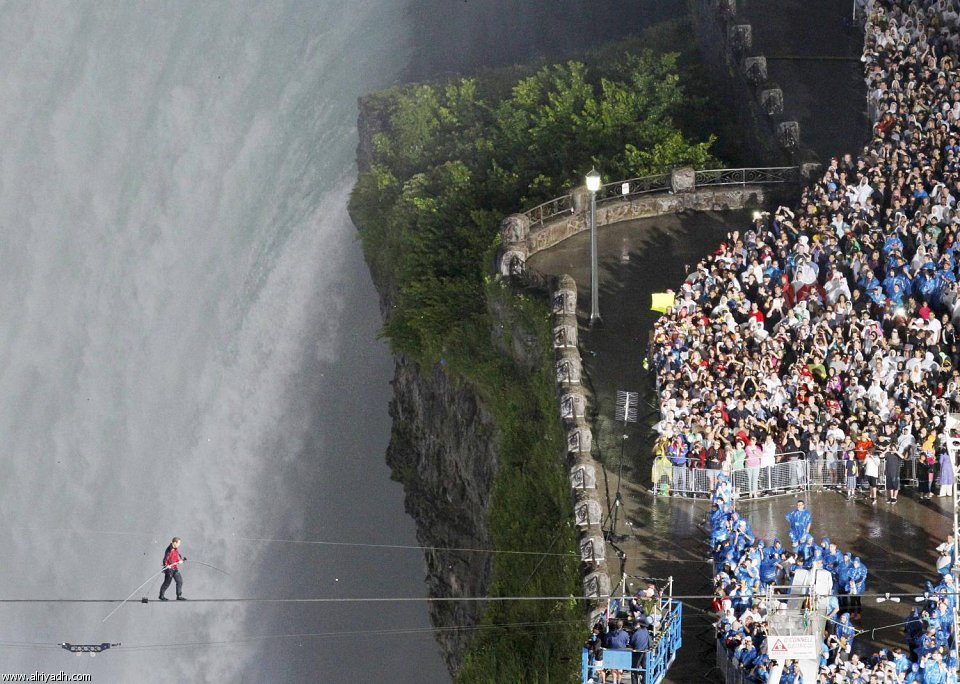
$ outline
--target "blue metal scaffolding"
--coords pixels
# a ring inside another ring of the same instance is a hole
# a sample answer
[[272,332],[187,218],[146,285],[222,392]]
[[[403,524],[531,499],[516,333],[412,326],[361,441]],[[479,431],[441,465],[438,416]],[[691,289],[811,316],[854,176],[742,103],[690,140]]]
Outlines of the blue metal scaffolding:
[[[682,603],[671,600],[667,609],[663,614],[658,631],[655,635],[649,651],[637,652],[630,649],[604,649],[603,670],[618,670],[631,673],[635,672],[640,673],[643,684],[661,684],[682,643]],[[584,647],[582,652],[581,684],[597,681],[588,649]]]

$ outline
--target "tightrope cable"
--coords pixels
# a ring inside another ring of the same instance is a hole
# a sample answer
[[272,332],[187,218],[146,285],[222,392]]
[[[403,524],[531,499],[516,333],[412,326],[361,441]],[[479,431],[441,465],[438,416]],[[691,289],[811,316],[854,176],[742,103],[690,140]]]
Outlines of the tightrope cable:
[[470,547],[451,547],[369,543],[353,542],[340,542],[321,540],[305,540],[253,537],[232,537],[238,540],[255,542],[347,547],[392,549],[399,550],[420,550],[477,553],[506,554],[512,555],[561,556],[580,556],[575,552],[551,552],[520,550],[509,550],[489,549]]
[[[470,602],[527,601],[607,600],[608,596],[567,596],[452,597],[330,597],[296,598],[242,597],[233,597],[190,599],[189,603],[195,604],[202,603],[347,603],[382,602]],[[122,605],[135,595],[139,588],[125,599],[107,599],[34,598],[8,599],[0,598],[0,604],[49,604],[53,603],[72,604],[107,604],[118,603]],[[154,575],[151,580],[158,575]]]
[[[350,603],[377,602],[485,602],[508,601],[547,601],[586,600],[601,601],[611,598],[629,599],[633,596],[620,597],[603,595],[597,596],[568,596],[522,596],[450,597],[315,597],[293,598],[271,597],[223,597],[190,599],[189,603]],[[70,603],[83,604],[87,603],[100,604],[123,603],[131,598],[133,594],[125,599],[97,598],[84,599],[66,598],[0,598],[0,604],[23,604]],[[863,598],[914,597],[923,596],[923,591],[900,593],[873,593],[857,594]],[[671,599],[679,601],[702,600],[714,600],[716,594],[701,594],[699,595],[674,595]],[[774,597],[784,600],[806,596],[806,594],[779,594]],[[953,595],[957,596],[957,591],[930,594],[930,598]],[[819,598],[848,596],[845,594],[816,594]]]

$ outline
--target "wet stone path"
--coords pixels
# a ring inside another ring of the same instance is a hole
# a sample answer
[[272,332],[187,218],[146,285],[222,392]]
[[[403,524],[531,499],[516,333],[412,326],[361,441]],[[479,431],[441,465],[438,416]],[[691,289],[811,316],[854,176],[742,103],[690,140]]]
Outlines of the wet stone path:
[[[677,286],[683,280],[685,267],[716,246],[729,230],[741,229],[750,219],[750,211],[718,213],[691,213],[620,224],[602,229],[599,234],[601,327],[581,330],[581,344],[592,390],[598,450],[605,466],[600,483],[609,506],[615,499],[619,481],[622,505],[617,517],[618,546],[626,555],[623,571],[636,588],[644,577],[674,578],[676,595],[705,597],[711,593],[711,565],[707,560],[707,530],[700,525],[709,506],[705,499],[655,497],[649,488],[654,407],[653,378],[641,367],[649,332],[658,314],[650,310],[650,293]],[[870,569],[867,593],[914,592],[934,576],[935,546],[945,539],[950,525],[948,498],[920,503],[912,489],[903,490],[899,504],[849,502],[834,492],[809,493],[815,537],[829,536],[843,549],[860,556]],[[715,647],[709,598],[685,600],[684,646],[666,681],[674,682],[702,681],[715,675]],[[569,273],[577,281],[581,322],[589,319],[589,234],[581,234],[531,258],[530,265],[547,274]],[[748,516],[757,535],[786,538],[787,524],[783,516],[794,507],[795,497],[790,495],[772,499],[740,501],[738,508]],[[871,630],[903,621],[914,604],[908,598],[899,604],[865,599],[861,628]],[[625,425],[613,421],[617,389],[640,392],[640,423]],[[859,636],[856,649],[866,652],[904,643],[901,626]],[[613,576],[618,573],[615,549],[607,547]]]

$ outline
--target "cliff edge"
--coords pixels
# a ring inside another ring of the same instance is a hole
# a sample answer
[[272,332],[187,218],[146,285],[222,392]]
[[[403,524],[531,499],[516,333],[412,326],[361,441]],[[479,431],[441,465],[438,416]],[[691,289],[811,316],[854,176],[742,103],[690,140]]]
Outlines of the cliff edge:
[[[494,545],[488,530],[488,507],[497,465],[493,420],[482,406],[472,386],[455,386],[439,366],[422,371],[411,360],[401,357],[397,360],[390,411],[394,422],[386,459],[395,479],[404,485],[406,510],[416,521],[418,541],[425,547],[435,547],[425,552],[429,592],[432,597],[486,596],[492,577],[492,557],[486,553],[451,551],[447,549],[488,549]],[[472,626],[478,623],[485,607],[479,602],[430,602],[430,615],[436,627]],[[436,636],[451,674],[458,671],[469,640],[469,630],[439,629]]]

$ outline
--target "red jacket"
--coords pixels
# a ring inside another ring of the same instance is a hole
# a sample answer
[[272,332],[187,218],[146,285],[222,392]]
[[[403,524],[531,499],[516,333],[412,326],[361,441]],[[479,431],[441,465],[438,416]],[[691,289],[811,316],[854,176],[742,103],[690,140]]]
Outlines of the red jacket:
[[178,549],[170,547],[168,547],[166,552],[164,556],[163,563],[164,568],[172,565],[176,567],[180,560]]

